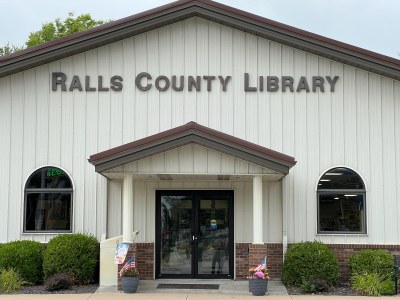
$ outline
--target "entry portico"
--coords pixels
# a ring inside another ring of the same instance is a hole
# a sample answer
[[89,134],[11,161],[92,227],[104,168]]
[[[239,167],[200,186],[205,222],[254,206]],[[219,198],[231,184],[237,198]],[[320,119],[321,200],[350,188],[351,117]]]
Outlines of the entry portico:
[[[232,190],[234,195],[234,228],[230,242],[233,250],[242,242],[263,245],[271,241],[269,231],[276,237],[272,241],[282,243],[283,218],[275,216],[274,221],[279,220],[280,224],[275,224],[273,229],[267,228],[268,208],[273,206],[282,208],[282,179],[296,162],[292,157],[283,154],[195,123],[191,122],[186,124],[91,156],[89,160],[95,167],[96,172],[100,173],[109,179],[109,182],[119,182],[122,201],[122,232],[124,241],[130,242],[132,230],[141,230],[140,242],[156,244],[158,238],[156,234],[155,206],[157,190]],[[142,211],[137,213],[146,215],[148,228],[136,228],[140,223],[134,220],[135,207]],[[234,277],[244,277],[237,265],[241,259],[236,253],[230,257],[236,271],[231,270]],[[146,199],[135,196],[141,193],[135,189],[143,189],[143,185],[138,182],[153,182],[152,188],[147,188]],[[256,250],[247,256],[256,262],[263,255],[260,251]],[[112,216],[108,216],[108,226],[112,226]],[[138,203],[147,201],[146,206]],[[162,251],[156,247],[154,252]],[[153,271],[152,278],[157,277]],[[152,254],[157,258],[157,253]],[[252,263],[247,261],[245,265]]]

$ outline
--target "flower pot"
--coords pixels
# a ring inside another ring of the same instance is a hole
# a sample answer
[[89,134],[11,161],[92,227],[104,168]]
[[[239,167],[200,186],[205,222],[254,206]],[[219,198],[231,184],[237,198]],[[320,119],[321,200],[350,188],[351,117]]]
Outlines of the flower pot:
[[138,287],[139,281],[139,277],[122,277],[122,288],[125,294],[126,293],[136,293]]
[[264,296],[267,291],[268,280],[264,279],[249,279],[249,291],[255,296]]

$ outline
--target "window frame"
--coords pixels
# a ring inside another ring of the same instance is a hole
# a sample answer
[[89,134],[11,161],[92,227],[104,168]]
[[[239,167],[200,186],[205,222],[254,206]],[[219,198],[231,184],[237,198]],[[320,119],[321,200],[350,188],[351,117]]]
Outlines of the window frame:
[[[60,167],[52,165],[46,165],[38,168],[31,172],[27,178],[25,182],[24,191],[24,202],[23,221],[22,234],[48,234],[69,233],[73,232],[73,225],[74,216],[73,218],[74,206],[74,196],[75,186],[71,176],[66,170]],[[68,230],[26,230],[27,222],[27,212],[28,198],[28,194],[43,194],[50,194],[61,193],[70,195],[70,229]],[[72,186],[68,188],[27,188],[31,178],[39,171],[45,168],[55,168],[63,171],[68,178]]]
[[[319,178],[316,184],[316,189],[317,211],[317,234],[320,235],[368,235],[367,209],[367,202],[366,198],[367,194],[367,189],[365,181],[359,173],[353,169],[346,166],[336,166],[325,170]],[[363,195],[363,216],[360,231],[324,231],[320,229],[320,195],[324,194],[340,194],[338,195],[352,194]],[[333,171],[340,168],[348,170],[356,174],[362,182],[364,187],[363,189],[318,189],[318,186],[325,174]]]

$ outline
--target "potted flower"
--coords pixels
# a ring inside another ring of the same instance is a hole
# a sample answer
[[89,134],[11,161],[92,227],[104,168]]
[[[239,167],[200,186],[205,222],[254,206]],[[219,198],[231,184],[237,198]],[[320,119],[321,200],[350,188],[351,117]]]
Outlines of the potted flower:
[[266,258],[264,258],[260,265],[254,268],[250,268],[249,271],[249,277],[248,275],[249,283],[249,290],[253,295],[258,296],[264,296],[267,291],[268,282],[269,278],[268,273],[268,269],[266,265]]
[[121,278],[122,288],[125,293],[135,293],[137,290],[139,282],[139,273],[136,267],[135,263],[135,259],[133,256],[123,267],[120,271],[119,274]]

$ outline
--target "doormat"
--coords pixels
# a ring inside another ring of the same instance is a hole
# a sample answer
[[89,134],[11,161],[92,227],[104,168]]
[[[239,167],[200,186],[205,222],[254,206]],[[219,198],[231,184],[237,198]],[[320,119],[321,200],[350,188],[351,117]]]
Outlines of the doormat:
[[219,284],[158,284],[157,288],[160,289],[215,289],[215,290],[219,289]]

